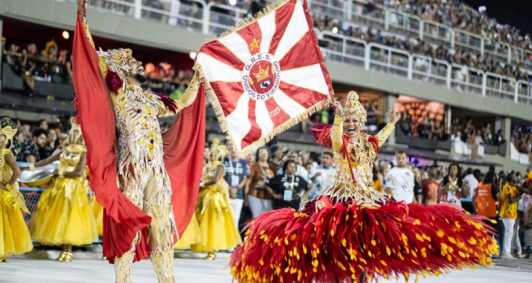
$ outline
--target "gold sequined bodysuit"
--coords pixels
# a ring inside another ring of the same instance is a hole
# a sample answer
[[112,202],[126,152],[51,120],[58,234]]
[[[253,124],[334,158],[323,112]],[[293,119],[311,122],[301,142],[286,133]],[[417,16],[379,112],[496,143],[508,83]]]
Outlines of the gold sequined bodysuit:
[[[371,169],[376,156],[376,151],[374,145],[369,141],[370,137],[362,133],[359,140],[351,139],[346,146],[351,162],[351,166],[349,166],[349,160],[342,154],[343,142],[343,118],[336,115],[331,135],[333,149],[335,154],[335,165],[336,171],[334,184],[325,190],[323,195],[336,198],[338,202],[350,199],[361,205],[373,206],[376,203],[386,203],[387,197],[373,188],[373,175]],[[374,137],[377,139],[379,148],[384,143],[395,127],[393,124],[389,123]],[[350,171],[352,167],[355,180],[354,182]]]

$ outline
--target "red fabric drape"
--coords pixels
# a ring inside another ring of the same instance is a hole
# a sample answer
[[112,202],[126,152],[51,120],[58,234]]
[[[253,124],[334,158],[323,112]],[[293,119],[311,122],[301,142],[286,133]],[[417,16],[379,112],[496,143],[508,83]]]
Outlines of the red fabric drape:
[[193,104],[179,112],[177,120],[169,130],[163,134],[164,160],[166,169],[170,177],[172,188],[172,201],[177,229],[180,236],[183,234],[191,219],[194,212],[197,200],[202,171],[204,154],[205,140],[205,90],[202,84],[198,91],[197,96]]
[[[78,14],[74,38],[73,55],[73,77],[78,103],[78,115],[87,148],[87,163],[90,169],[89,174],[92,189],[95,193],[98,200],[105,209],[103,244],[103,255],[112,263],[115,257],[120,257],[131,248],[131,243],[137,232],[148,226],[151,219],[125,197],[118,188],[117,181],[116,136],[116,119],[111,100],[98,66],[99,61],[98,56],[86,37],[81,19]],[[165,163],[172,183],[174,212],[179,231],[181,236],[189,222],[196,202],[203,158],[205,119],[205,104],[204,91],[201,87],[196,101],[188,108],[181,112],[176,122],[164,136]],[[142,240],[137,246],[135,260],[147,258],[150,253],[146,228],[144,229]]]

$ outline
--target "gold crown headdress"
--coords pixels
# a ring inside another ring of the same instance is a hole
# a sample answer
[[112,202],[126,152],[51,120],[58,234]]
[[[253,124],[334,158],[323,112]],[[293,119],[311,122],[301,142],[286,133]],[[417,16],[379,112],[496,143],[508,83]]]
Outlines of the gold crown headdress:
[[17,128],[13,128],[10,124],[7,125],[3,127],[0,126],[0,135],[5,135],[6,137],[6,145],[11,142],[12,142],[13,138],[17,132],[18,130]]
[[126,75],[130,70],[128,62],[131,57],[132,59],[132,49],[124,49],[120,48],[118,49],[112,49],[104,52],[101,48],[98,52],[99,57],[103,59],[103,64],[110,70],[118,74],[121,79],[125,81]]
[[357,93],[354,91],[350,91],[348,94],[345,107],[344,110],[344,117],[345,117],[350,114],[354,114],[361,120],[359,120],[361,125],[365,124],[367,117],[366,111],[359,101],[359,97]]
[[214,154],[214,160],[219,160],[226,156],[228,153],[227,147],[225,145],[221,145],[219,140],[216,137],[213,141],[211,146],[210,149],[211,154]]
[[83,144],[84,142],[83,138],[80,123],[79,125],[76,121],[76,118],[72,118],[71,121],[71,130],[70,128],[68,139],[69,137],[69,145],[79,144]]

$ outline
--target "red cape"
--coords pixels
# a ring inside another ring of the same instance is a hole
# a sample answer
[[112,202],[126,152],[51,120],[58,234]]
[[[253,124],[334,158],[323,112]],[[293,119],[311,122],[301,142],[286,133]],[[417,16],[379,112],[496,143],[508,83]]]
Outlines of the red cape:
[[[152,220],[124,196],[117,186],[117,165],[116,154],[117,146],[115,114],[109,93],[99,68],[99,57],[87,39],[81,19],[78,14],[74,38],[73,55],[73,77],[78,106],[78,116],[87,148],[87,163],[90,169],[89,176],[91,186],[98,200],[105,209],[103,244],[103,255],[112,263],[115,257],[120,257],[131,248],[131,244],[137,232],[142,231],[143,236],[136,249],[135,260],[147,258],[150,252],[146,228]],[[172,202],[178,233],[182,236],[191,219],[196,204],[201,176],[205,137],[205,98],[203,85],[201,86],[194,103],[180,112],[173,126],[163,134],[164,156],[165,167],[170,177],[172,189]]]

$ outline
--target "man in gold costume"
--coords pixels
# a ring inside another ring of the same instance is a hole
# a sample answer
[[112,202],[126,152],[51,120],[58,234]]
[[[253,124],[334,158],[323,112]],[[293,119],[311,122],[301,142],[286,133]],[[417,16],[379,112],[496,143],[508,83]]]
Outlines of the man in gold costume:
[[[132,208],[112,210],[117,206],[128,205],[127,201],[107,202],[106,198],[117,199],[121,197],[116,195],[110,197],[104,196],[114,184],[105,180],[114,174],[105,171],[93,173],[91,180],[99,201],[103,200],[102,205],[106,208],[107,224],[104,220],[104,254],[110,262],[114,262],[116,274],[116,282],[131,282],[131,266],[133,262],[150,256],[159,282],[174,282],[173,271],[173,244],[180,236],[178,232],[183,230],[176,222],[176,209],[172,204],[175,199],[175,178],[168,175],[167,141],[163,139],[158,118],[172,116],[193,103],[196,97],[196,92],[187,92],[180,101],[175,101],[163,95],[143,90],[141,84],[147,79],[142,63],[133,58],[131,49],[116,49],[105,51],[101,50],[97,52],[101,77],[105,82],[115,116],[117,141],[114,145],[115,152],[118,188],[129,201],[141,211],[132,211],[140,215],[136,218],[131,217],[127,211]],[[86,15],[87,0],[77,0],[79,17],[76,30],[87,37],[74,40],[74,65],[79,71],[74,79],[80,107],[81,124],[97,137],[103,130],[93,126],[92,111],[106,111],[106,109],[94,109],[96,101],[89,102],[87,96],[91,94],[92,86],[98,86],[97,80],[88,85],[86,81],[97,78],[85,76],[95,64],[91,60],[94,50],[87,50],[88,42],[94,49],[94,43],[89,31]],[[190,202],[194,202],[198,192],[190,194]],[[190,219],[191,213],[178,216],[187,218],[185,226]],[[117,237],[122,237],[130,243],[118,242]],[[86,143],[95,145],[94,151],[101,150],[88,139]],[[98,192],[101,187],[106,184],[106,191]],[[92,166],[90,170],[98,170],[97,166]],[[105,135],[112,136],[114,129]],[[198,86],[193,80],[190,85]]]

